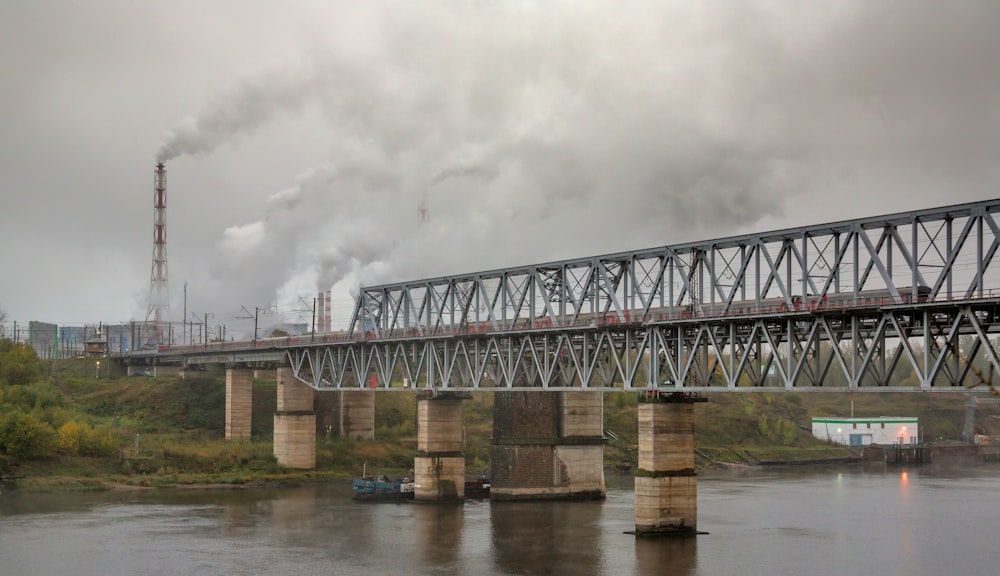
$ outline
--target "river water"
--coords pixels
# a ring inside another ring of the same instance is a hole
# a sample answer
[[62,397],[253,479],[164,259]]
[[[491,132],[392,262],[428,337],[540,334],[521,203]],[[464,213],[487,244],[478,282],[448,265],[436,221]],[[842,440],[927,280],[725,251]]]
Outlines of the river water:
[[889,575],[997,574],[1000,552],[1000,465],[983,468],[941,469],[930,467],[874,471],[853,467],[819,469],[758,469],[701,474],[699,478],[699,528],[711,533],[687,540],[639,539],[622,533],[634,527],[631,478],[608,476],[608,498],[602,502],[495,503],[471,501],[456,505],[354,503],[348,483],[270,490],[167,490],[130,492],[40,494],[0,493],[0,575],[162,575],[329,574],[333,575],[454,574],[595,575],[641,574],[720,575],[882,574]]

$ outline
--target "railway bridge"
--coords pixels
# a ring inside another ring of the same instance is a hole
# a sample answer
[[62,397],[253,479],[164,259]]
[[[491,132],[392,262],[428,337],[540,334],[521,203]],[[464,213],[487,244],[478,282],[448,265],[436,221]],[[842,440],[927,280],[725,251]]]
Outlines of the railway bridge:
[[[569,260],[361,288],[350,324],[341,332],[133,352],[122,357],[126,363],[225,363],[235,383],[241,365],[264,362],[280,364],[275,449],[278,454],[278,420],[308,419],[313,392],[336,391],[373,397],[372,391],[416,390],[420,395],[418,418],[417,497],[434,500],[461,495],[461,399],[476,390],[495,391],[494,494],[515,497],[602,494],[600,391],[635,390],[641,394],[639,468],[636,475],[636,529],[640,534],[696,530],[696,488],[693,446],[693,404],[712,392],[812,390],[863,392],[929,392],[967,387],[993,390],[992,374],[1000,365],[992,339],[1000,328],[1000,275],[992,262],[1000,244],[999,199],[978,202]],[[230,398],[238,386],[227,384],[227,434]]]

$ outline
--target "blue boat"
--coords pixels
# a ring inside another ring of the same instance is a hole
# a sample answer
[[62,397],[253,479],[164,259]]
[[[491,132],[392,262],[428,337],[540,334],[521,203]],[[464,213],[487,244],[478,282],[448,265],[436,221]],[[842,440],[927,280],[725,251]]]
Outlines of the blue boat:
[[355,499],[360,500],[381,501],[406,500],[414,498],[414,483],[411,477],[402,477],[394,480],[382,474],[376,475],[366,475],[361,478],[352,480],[352,489]]

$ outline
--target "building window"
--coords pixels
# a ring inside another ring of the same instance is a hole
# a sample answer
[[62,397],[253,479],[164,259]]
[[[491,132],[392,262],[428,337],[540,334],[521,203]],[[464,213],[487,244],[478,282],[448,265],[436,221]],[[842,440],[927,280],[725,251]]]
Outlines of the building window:
[[883,423],[885,422],[881,423],[881,429],[885,429],[885,423]]
[[857,429],[857,424],[856,422],[852,424],[853,428],[853,429]]
[[871,427],[871,423],[869,422],[870,423],[866,423],[867,430],[868,429],[872,428]]

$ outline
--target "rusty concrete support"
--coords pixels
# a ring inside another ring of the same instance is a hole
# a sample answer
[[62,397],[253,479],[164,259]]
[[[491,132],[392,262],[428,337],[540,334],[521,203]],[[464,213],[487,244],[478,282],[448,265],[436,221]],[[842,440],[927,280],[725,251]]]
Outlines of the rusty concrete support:
[[252,370],[240,368],[228,368],[226,372],[226,412],[225,435],[226,440],[237,441],[243,441],[250,440],[251,434],[252,394]]
[[417,453],[414,464],[415,499],[419,501],[454,501],[464,499],[464,484],[465,462],[462,450],[463,441],[462,420],[462,401],[471,397],[470,393],[456,393],[438,392],[434,395],[418,394],[417,411]]
[[338,397],[336,409],[337,435],[341,437],[366,440],[374,439],[375,418],[374,414],[375,400],[375,392],[371,390],[343,390],[336,393]]
[[290,468],[314,469],[316,465],[316,417],[314,409],[314,390],[305,384],[293,378],[291,367],[279,367],[276,372],[277,386],[277,410],[274,416],[274,429],[273,452],[279,465]]
[[600,499],[606,495],[603,466],[603,395],[599,392],[497,392],[494,397],[494,427],[491,466],[491,498],[501,500],[561,499]]
[[697,477],[695,472],[694,433],[694,402],[704,401],[703,398],[681,394],[662,397],[655,396],[638,405],[638,438],[639,444],[638,467],[635,476],[635,534],[640,536],[663,535],[692,535],[697,533]]

